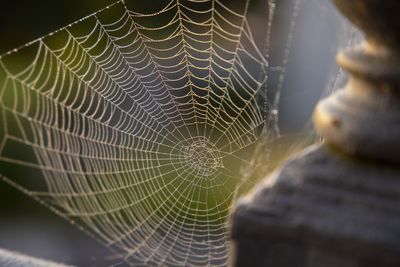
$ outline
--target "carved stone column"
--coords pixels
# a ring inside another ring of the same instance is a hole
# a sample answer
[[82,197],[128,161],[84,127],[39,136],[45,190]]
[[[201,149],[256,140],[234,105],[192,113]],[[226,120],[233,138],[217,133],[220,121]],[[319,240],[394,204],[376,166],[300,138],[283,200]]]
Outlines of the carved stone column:
[[312,147],[289,161],[279,170],[261,184],[247,197],[238,202],[232,216],[232,245],[231,265],[236,266],[253,266],[340,267],[371,266],[388,267],[400,266],[400,0],[333,0],[339,10],[366,34],[366,43],[338,54],[338,62],[351,76],[346,87],[319,103],[315,111],[314,120],[317,129],[325,139],[325,144]]

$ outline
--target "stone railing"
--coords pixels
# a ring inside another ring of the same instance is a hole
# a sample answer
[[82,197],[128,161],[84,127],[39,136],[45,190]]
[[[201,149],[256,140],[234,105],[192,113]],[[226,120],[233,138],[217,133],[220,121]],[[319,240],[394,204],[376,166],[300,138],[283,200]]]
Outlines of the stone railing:
[[351,75],[346,87],[319,103],[313,116],[316,128],[325,140],[324,144],[314,146],[289,161],[248,196],[237,203],[232,218],[232,229],[231,266],[254,266],[339,267],[400,266],[400,0],[332,0],[345,16],[366,34],[366,43],[338,54],[338,63]]
[[36,258],[7,250],[1,249],[0,250],[0,266],[3,267],[73,267],[71,266],[53,262],[41,259]]

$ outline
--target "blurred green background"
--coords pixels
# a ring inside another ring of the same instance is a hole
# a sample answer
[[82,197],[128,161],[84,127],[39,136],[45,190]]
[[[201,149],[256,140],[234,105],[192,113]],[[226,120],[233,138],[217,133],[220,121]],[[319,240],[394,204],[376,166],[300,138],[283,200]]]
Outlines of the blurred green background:
[[[109,266],[121,262],[108,257],[112,254],[107,249],[60,217],[56,215],[28,196],[5,183],[0,181],[0,247],[55,261],[82,266]],[[0,10],[0,54],[4,53],[42,36],[98,10],[114,2],[113,0],[79,0],[59,1],[43,0],[37,1],[19,0],[17,1],[3,1]],[[30,175],[28,173],[18,174],[19,175]]]

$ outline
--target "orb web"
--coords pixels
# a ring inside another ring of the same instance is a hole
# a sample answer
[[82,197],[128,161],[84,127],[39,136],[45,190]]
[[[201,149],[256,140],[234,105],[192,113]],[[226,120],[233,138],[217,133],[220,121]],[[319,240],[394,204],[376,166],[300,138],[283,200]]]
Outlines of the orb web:
[[[268,46],[276,1],[268,0],[268,14],[264,52],[256,45],[247,17],[249,1],[244,1],[237,7],[220,0],[170,0],[157,2],[157,10],[150,13],[140,12],[128,6],[129,1],[120,1],[72,24],[0,57],[0,175],[7,182],[36,199],[110,248],[119,257],[132,265],[197,266],[227,266],[227,220],[231,203],[253,182],[243,175],[242,168],[254,168],[258,163],[253,156],[260,142],[277,134],[277,110],[280,89],[290,48],[290,33],[285,48],[284,65],[278,68],[271,68],[267,62]],[[274,97],[268,102],[266,89],[269,72],[275,72],[280,81]],[[30,176],[7,177],[10,166],[29,169]],[[297,13],[300,1],[295,0],[292,12]]]
[[184,172],[193,173],[193,175],[205,178],[209,176],[213,176],[217,171],[218,169],[223,167],[222,163],[222,159],[220,154],[216,146],[206,138],[202,136],[184,140],[180,142],[174,147],[177,151],[171,152],[176,154],[171,155],[172,163],[177,171],[182,168]]

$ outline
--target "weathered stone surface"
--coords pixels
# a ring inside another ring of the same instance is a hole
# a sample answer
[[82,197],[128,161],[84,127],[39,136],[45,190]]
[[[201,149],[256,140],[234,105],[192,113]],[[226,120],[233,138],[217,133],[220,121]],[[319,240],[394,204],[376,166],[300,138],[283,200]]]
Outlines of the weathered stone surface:
[[236,245],[232,264],[236,266],[302,266],[306,267],[325,266],[400,266],[400,166],[390,165],[364,160],[355,159],[323,145],[313,147],[287,163],[271,177],[256,188],[252,194],[240,201],[235,208],[232,220],[232,236]]

